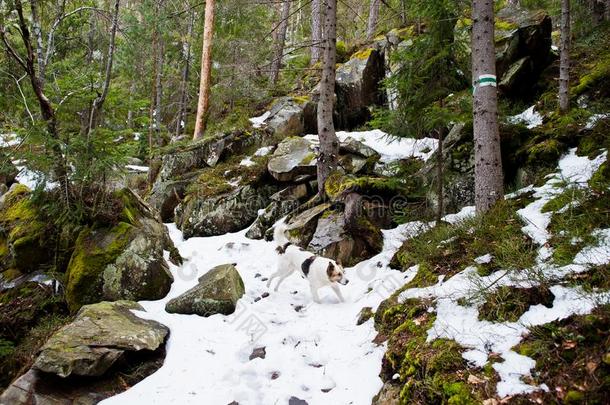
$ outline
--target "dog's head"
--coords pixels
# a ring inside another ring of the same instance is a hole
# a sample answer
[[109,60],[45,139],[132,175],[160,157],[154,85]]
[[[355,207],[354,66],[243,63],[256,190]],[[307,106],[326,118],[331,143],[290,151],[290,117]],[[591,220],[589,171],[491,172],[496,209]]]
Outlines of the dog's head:
[[348,284],[349,280],[344,276],[344,270],[342,265],[331,261],[327,268],[327,276],[331,282],[336,282],[340,284],[344,285]]

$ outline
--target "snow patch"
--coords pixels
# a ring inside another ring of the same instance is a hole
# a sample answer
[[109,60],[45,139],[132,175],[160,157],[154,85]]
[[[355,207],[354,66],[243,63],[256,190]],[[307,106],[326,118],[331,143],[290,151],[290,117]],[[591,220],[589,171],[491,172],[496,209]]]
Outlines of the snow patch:
[[521,113],[514,116],[509,117],[508,121],[513,124],[522,123],[527,126],[527,128],[531,129],[536,127],[542,125],[543,121],[542,115],[535,110],[535,106],[532,106],[527,109]]
[[252,124],[253,128],[261,128],[266,120],[268,119],[272,112],[268,111],[261,115],[261,116],[249,118],[249,120]]

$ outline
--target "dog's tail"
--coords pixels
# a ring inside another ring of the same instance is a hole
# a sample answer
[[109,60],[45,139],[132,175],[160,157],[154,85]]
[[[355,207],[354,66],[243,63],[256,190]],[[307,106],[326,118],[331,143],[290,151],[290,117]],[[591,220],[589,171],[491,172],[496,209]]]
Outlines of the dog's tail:
[[287,225],[285,217],[275,224],[274,231],[274,240],[277,246],[282,246],[288,243],[290,242],[286,236]]

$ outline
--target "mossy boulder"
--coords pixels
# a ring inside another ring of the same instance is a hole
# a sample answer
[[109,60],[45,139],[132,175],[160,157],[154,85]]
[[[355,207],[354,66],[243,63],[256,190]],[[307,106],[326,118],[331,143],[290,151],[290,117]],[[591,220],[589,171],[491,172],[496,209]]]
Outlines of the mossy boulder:
[[8,192],[0,198],[0,270],[14,269],[24,273],[29,273],[37,270],[40,265],[47,263],[51,260],[51,250],[45,247],[49,240],[52,240],[53,228],[44,218],[38,207],[37,208],[31,199],[31,192],[26,186],[19,184],[14,184]]
[[78,236],[66,273],[67,280],[65,294],[71,311],[77,311],[82,305],[95,303],[104,300],[130,299],[135,300],[153,300],[162,298],[168,293],[173,280],[163,256],[163,251],[176,252],[165,227],[151,209],[130,190],[122,190],[117,197],[123,200],[123,211],[120,217],[121,221],[112,227],[86,227]]
[[116,302],[102,302],[82,307],[73,322],[63,327],[52,336],[43,347],[33,366],[34,369],[57,375],[64,378],[72,375],[97,377],[105,374],[126,352],[155,351],[163,345],[169,333],[169,329],[156,321],[140,319],[131,310],[145,310],[139,304],[129,301],[118,301]]
[[291,181],[302,175],[316,175],[316,158],[313,144],[306,139],[298,137],[291,137],[283,140],[278,146],[268,163],[267,167],[269,172],[276,180],[284,182]]
[[189,290],[177,297],[169,301],[166,305],[166,311],[170,313],[189,314],[195,314],[206,317],[216,314],[221,314],[228,315],[234,312],[236,307],[237,301],[245,294],[245,289],[243,281],[234,265],[230,264],[226,264],[215,267],[199,278],[198,285]]

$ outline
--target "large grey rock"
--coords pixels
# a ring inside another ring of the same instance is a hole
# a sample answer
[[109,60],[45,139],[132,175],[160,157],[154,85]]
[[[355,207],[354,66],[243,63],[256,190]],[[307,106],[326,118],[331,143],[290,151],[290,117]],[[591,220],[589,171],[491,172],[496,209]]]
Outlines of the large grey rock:
[[298,137],[291,137],[283,140],[278,146],[268,163],[268,171],[276,180],[284,182],[293,180],[302,175],[314,175],[316,172],[316,157],[313,144],[306,139]]
[[316,253],[335,260],[348,266],[352,266],[361,261],[369,258],[377,254],[381,251],[383,240],[380,230],[374,226],[365,218],[359,219],[360,229],[348,230],[345,223],[344,214],[341,212],[331,212],[319,218],[316,228],[307,248]]
[[236,307],[237,301],[244,295],[245,291],[243,281],[234,265],[230,264],[215,267],[199,278],[198,285],[179,296],[169,301],[166,305],[166,311],[170,313],[189,314],[195,314],[206,317],[216,314],[222,314],[227,315],[233,313]]
[[251,224],[257,217],[259,210],[264,208],[270,203],[270,196],[278,189],[272,185],[266,185],[260,187],[246,186],[238,188],[228,193],[217,196],[207,197],[200,197],[196,194],[192,195],[177,207],[175,220],[177,225],[183,231],[185,239],[195,236],[214,236],[241,230]]
[[273,132],[276,137],[281,138],[291,136],[298,136],[303,135],[305,129],[304,116],[304,104],[291,97],[284,97],[275,101],[273,106],[270,111],[270,114],[265,123]]
[[163,345],[169,333],[169,329],[163,325],[155,321],[141,319],[131,312],[131,310],[144,310],[138,303],[127,301],[103,302],[82,307],[73,322],[65,326],[58,331],[46,342],[33,366],[34,369],[64,377],[72,375],[83,376],[102,376],[119,359],[128,351],[154,351]]
[[380,83],[385,77],[385,64],[383,51],[370,48],[353,54],[349,61],[337,68],[337,74],[335,90],[337,98],[336,105],[336,123],[338,129],[352,129],[370,119],[369,106],[382,105],[384,101],[384,95]]
[[312,191],[307,183],[303,183],[283,189],[271,196],[271,203],[265,209],[263,213],[258,216],[246,234],[247,237],[253,239],[263,239],[266,233],[273,225],[277,220],[295,210],[301,203],[304,199],[310,195]]

